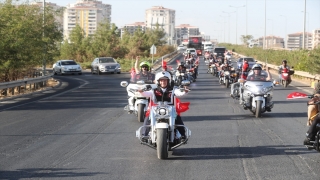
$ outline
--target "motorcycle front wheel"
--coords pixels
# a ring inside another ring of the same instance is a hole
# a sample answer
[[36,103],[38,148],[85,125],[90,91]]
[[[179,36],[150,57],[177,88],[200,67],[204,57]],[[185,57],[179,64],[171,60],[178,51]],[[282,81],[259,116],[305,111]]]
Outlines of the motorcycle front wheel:
[[167,129],[157,129],[157,141],[156,139],[157,147],[157,153],[158,159],[166,159],[168,157],[168,153],[167,136]]
[[261,109],[262,101],[260,100],[261,101],[256,101],[256,107],[255,116],[256,118],[261,117]]
[[144,122],[145,114],[144,112],[145,104],[138,104],[138,121],[140,122]]
[[288,85],[288,81],[287,80],[283,80],[283,86],[286,88]]
[[230,88],[229,87],[230,84],[228,79],[226,79],[226,88]]

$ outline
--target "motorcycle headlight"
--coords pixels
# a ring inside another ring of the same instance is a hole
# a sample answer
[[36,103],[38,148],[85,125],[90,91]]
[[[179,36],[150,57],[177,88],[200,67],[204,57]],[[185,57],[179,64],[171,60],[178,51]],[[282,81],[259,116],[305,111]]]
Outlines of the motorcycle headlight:
[[230,72],[229,71],[225,71],[224,74],[226,75],[230,75]]
[[167,111],[167,109],[165,108],[159,108],[157,111],[158,114],[163,116],[168,114]]

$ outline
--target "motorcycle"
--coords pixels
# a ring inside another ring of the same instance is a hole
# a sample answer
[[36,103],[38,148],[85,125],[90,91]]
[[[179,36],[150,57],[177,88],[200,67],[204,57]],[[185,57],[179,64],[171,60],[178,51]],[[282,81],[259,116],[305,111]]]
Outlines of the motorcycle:
[[213,59],[211,58],[207,60],[205,60],[205,63],[208,67],[207,73],[211,73],[212,75],[213,71],[213,68],[214,64],[213,63]]
[[286,68],[284,68],[283,70],[282,68],[281,75],[281,81],[280,83],[284,86],[282,87],[286,87],[291,83],[292,79],[291,81],[291,75],[295,74],[294,73],[294,71],[292,70],[290,70]]
[[226,68],[225,69],[220,71],[219,80],[220,84],[224,84],[228,89],[231,83],[231,76],[230,78],[231,72],[232,67],[233,69],[234,71],[234,68],[232,66],[232,64],[230,65],[222,65]]
[[[147,111],[149,103],[149,98],[143,96],[137,91],[144,88],[146,84],[145,81],[141,80],[134,83],[130,83],[129,85],[127,81],[123,81],[119,84],[123,87],[126,87],[127,91],[129,96],[134,98],[134,109],[133,111],[134,113],[137,117],[139,122],[144,122],[145,114]],[[148,84],[153,88],[157,88],[157,85],[155,84]],[[125,107],[124,110],[129,110],[129,105]]]
[[186,73],[182,72],[181,72],[177,70],[174,74],[174,81],[176,86],[180,86],[182,82],[188,79],[188,75]]
[[[164,159],[168,158],[168,151],[171,151],[176,148],[184,144],[186,144],[191,135],[191,131],[187,127],[183,125],[176,125],[175,122],[177,115],[188,110],[189,102],[183,103],[178,98],[174,98],[174,104],[170,104],[167,102],[160,102],[154,103],[151,101],[147,119],[145,124],[139,128],[136,132],[136,137],[139,138],[141,144],[146,145],[156,150],[157,150],[157,155],[158,159]],[[177,127],[184,127],[186,137],[185,141],[181,141],[181,135],[177,129]],[[187,81],[183,81],[181,85],[188,85],[191,83]]]
[[[240,88],[242,97],[240,96],[244,101],[243,105],[245,110],[249,109],[255,116],[257,118],[261,116],[261,114],[267,111],[270,112],[273,107],[274,103],[272,102],[271,101],[273,95],[273,91],[274,83],[270,81],[249,81],[243,82],[245,81],[240,81]],[[246,101],[249,100],[249,102]]]

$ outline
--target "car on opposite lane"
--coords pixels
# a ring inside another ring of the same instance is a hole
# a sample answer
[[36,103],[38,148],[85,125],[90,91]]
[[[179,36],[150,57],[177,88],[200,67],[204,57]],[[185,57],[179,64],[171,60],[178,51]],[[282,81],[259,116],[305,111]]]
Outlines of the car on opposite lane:
[[67,74],[77,74],[81,75],[82,73],[82,69],[80,65],[78,64],[73,60],[58,60],[53,66],[53,72],[55,75],[58,74],[62,75]]
[[93,74],[97,74],[99,75],[103,73],[109,73],[113,74],[115,73],[120,74],[121,72],[121,67],[119,63],[112,57],[96,57],[91,64],[91,73]]
[[254,58],[250,57],[241,57],[243,58],[239,58],[236,62],[237,62],[237,67],[239,70],[242,66],[243,62],[243,60],[247,60],[249,65],[249,69],[251,69],[254,64],[256,64],[256,60]]

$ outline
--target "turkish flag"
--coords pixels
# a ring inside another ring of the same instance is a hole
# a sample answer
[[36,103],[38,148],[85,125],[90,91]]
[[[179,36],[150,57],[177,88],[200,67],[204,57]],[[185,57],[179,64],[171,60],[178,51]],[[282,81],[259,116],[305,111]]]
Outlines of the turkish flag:
[[163,60],[162,61],[162,68],[168,67],[167,66],[167,62]]
[[300,92],[293,92],[289,94],[288,93],[287,99],[294,99],[303,98],[307,98],[308,95]]
[[135,68],[131,68],[130,73],[131,71],[131,77],[132,79],[135,78],[136,72],[135,73]]
[[176,98],[175,97],[176,103],[176,111],[178,115],[179,115],[184,112],[186,112],[189,108],[189,106],[190,102],[181,102],[180,99]]

